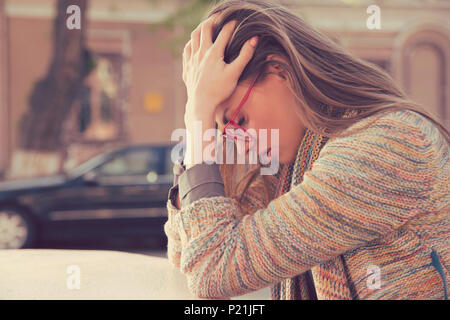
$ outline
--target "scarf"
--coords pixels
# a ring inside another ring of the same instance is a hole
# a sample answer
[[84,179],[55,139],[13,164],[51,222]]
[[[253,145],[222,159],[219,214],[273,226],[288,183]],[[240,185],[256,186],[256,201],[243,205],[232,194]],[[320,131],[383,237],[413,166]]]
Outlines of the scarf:
[[[271,288],[271,298],[274,300],[314,300],[318,298],[332,296],[337,299],[352,299],[355,297],[347,275],[345,263],[341,255],[336,258],[314,267],[308,271],[274,285]],[[318,158],[320,151],[329,138],[315,133],[308,129],[306,129],[295,160],[283,168],[282,176],[282,180],[276,193],[278,197],[288,191],[295,186],[302,182],[304,173],[311,168],[314,161]],[[326,290],[330,288],[330,279],[332,279],[333,290]]]

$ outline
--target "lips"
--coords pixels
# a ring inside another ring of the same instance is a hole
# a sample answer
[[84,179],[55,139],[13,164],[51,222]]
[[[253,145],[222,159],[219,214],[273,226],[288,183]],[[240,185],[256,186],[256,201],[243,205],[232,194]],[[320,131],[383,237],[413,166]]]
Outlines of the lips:
[[[271,147],[267,148],[269,149],[266,149],[262,152],[257,155],[260,157],[264,155],[268,155],[267,156],[270,160],[271,156]],[[247,149],[246,152],[246,154],[248,154],[250,150],[251,149]]]

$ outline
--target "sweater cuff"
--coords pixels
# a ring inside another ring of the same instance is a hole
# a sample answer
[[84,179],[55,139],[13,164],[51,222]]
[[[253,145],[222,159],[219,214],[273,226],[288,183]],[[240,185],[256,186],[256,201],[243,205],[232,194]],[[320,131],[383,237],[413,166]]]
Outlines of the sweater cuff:
[[204,163],[200,163],[184,171],[180,176],[178,182],[178,187],[181,206],[185,207],[197,200],[203,198],[219,196],[225,196],[224,184],[222,178],[218,165],[215,163],[210,164]]
[[168,201],[170,201],[171,206],[175,208],[177,208],[176,205],[176,199],[178,195],[178,191],[179,187],[178,188],[178,183],[176,183],[169,189],[168,196]]

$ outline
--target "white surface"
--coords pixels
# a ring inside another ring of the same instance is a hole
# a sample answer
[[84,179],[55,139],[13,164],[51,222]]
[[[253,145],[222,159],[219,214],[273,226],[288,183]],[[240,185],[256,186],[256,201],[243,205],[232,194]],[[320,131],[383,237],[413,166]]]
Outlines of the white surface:
[[[0,299],[144,299],[184,299],[193,300],[198,299],[190,293],[187,287],[186,277],[181,272],[171,265],[166,258],[117,251],[89,250],[20,249],[22,250],[0,250]],[[266,288],[255,292],[231,299],[270,299],[270,289]],[[75,276],[74,271],[70,272],[70,266],[76,266],[80,272],[80,289],[68,288],[67,282]]]

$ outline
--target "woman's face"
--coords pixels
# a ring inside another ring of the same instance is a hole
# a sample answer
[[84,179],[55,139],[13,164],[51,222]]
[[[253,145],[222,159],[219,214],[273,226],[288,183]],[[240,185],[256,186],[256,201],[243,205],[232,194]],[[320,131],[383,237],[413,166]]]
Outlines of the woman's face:
[[[266,147],[260,145],[260,140],[257,144],[257,151],[258,155],[266,153],[274,157],[277,155],[276,148],[278,148],[278,157],[279,163],[288,163],[294,160],[297,154],[298,148],[305,131],[304,127],[295,111],[297,107],[293,95],[289,89],[287,79],[276,67],[270,66],[269,71],[279,73],[277,74],[268,74],[265,79],[254,86],[248,98],[234,121],[247,130],[254,129],[259,140],[261,129],[267,129],[267,143]],[[218,106],[216,110],[216,122],[219,130],[222,132],[224,126],[230,119],[250,86],[253,78],[238,85],[232,95]],[[278,130],[279,135],[279,139],[272,139],[271,133],[271,129]],[[248,145],[245,150],[248,151]]]

